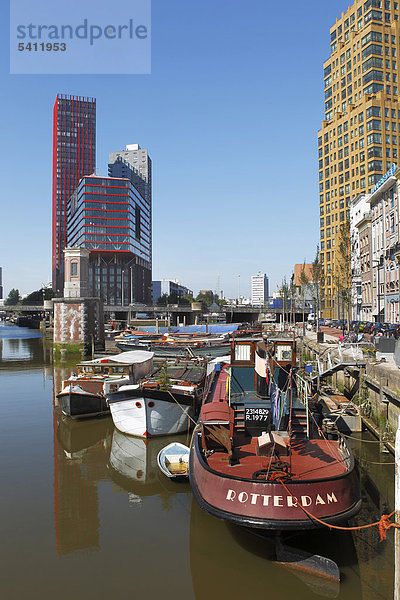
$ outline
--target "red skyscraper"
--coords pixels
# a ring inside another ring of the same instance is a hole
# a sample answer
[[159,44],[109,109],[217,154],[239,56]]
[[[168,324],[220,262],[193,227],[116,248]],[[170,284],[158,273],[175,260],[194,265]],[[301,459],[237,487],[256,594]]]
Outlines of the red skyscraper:
[[96,164],[96,100],[92,98],[79,97],[59,94],[56,98],[53,111],[53,162],[52,217],[52,280],[54,292],[58,295],[62,295],[64,280],[64,262],[63,251],[66,245],[67,205],[69,199],[75,190],[80,179],[85,175],[89,175],[95,172]]

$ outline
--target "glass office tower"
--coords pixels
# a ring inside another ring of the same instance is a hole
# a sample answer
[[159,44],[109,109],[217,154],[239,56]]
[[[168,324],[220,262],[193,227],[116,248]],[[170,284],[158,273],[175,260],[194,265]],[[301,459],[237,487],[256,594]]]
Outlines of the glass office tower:
[[59,94],[56,98],[53,111],[53,178],[52,201],[52,283],[54,291],[58,296],[62,296],[64,283],[64,258],[63,251],[66,245],[66,238],[67,204],[82,177],[94,173],[96,166],[96,100],[92,98],[81,97]]
[[75,192],[68,203],[68,246],[90,249],[89,266],[89,291],[91,296],[101,297],[106,305],[113,306],[128,305],[133,302],[151,303],[151,207],[134,186],[130,179],[93,176],[86,176],[80,181]]

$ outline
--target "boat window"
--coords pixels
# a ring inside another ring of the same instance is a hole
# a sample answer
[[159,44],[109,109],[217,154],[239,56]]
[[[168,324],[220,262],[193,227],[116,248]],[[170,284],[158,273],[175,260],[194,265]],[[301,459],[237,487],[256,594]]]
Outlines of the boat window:
[[251,345],[243,345],[237,344],[235,347],[235,360],[238,361],[251,361]]
[[290,345],[278,345],[276,349],[276,360],[279,362],[291,362],[293,359],[293,355],[292,346]]

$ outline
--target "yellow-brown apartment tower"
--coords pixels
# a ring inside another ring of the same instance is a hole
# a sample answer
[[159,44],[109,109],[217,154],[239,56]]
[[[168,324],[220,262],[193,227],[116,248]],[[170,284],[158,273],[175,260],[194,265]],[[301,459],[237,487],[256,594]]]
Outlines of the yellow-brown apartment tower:
[[318,136],[320,223],[320,261],[324,268],[324,285],[322,291],[322,315],[326,318],[337,317],[339,304],[335,283],[335,244],[340,226],[349,219],[349,203],[353,197],[370,192],[376,183],[398,160],[400,128],[399,69],[400,50],[399,3],[392,0],[356,0],[330,29],[331,43],[331,55],[324,65],[325,118]]

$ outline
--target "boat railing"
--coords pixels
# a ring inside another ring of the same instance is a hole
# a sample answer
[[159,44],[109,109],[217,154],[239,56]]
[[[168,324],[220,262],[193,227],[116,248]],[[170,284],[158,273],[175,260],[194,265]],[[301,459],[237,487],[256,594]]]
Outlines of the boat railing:
[[348,470],[351,466],[352,460],[352,454],[350,450],[347,442],[345,438],[339,433],[338,435],[339,445],[339,451]]
[[299,401],[303,404],[306,410],[306,429],[307,439],[310,435],[310,426],[309,403],[309,382],[305,379],[304,379],[298,374],[296,374],[297,397]]

